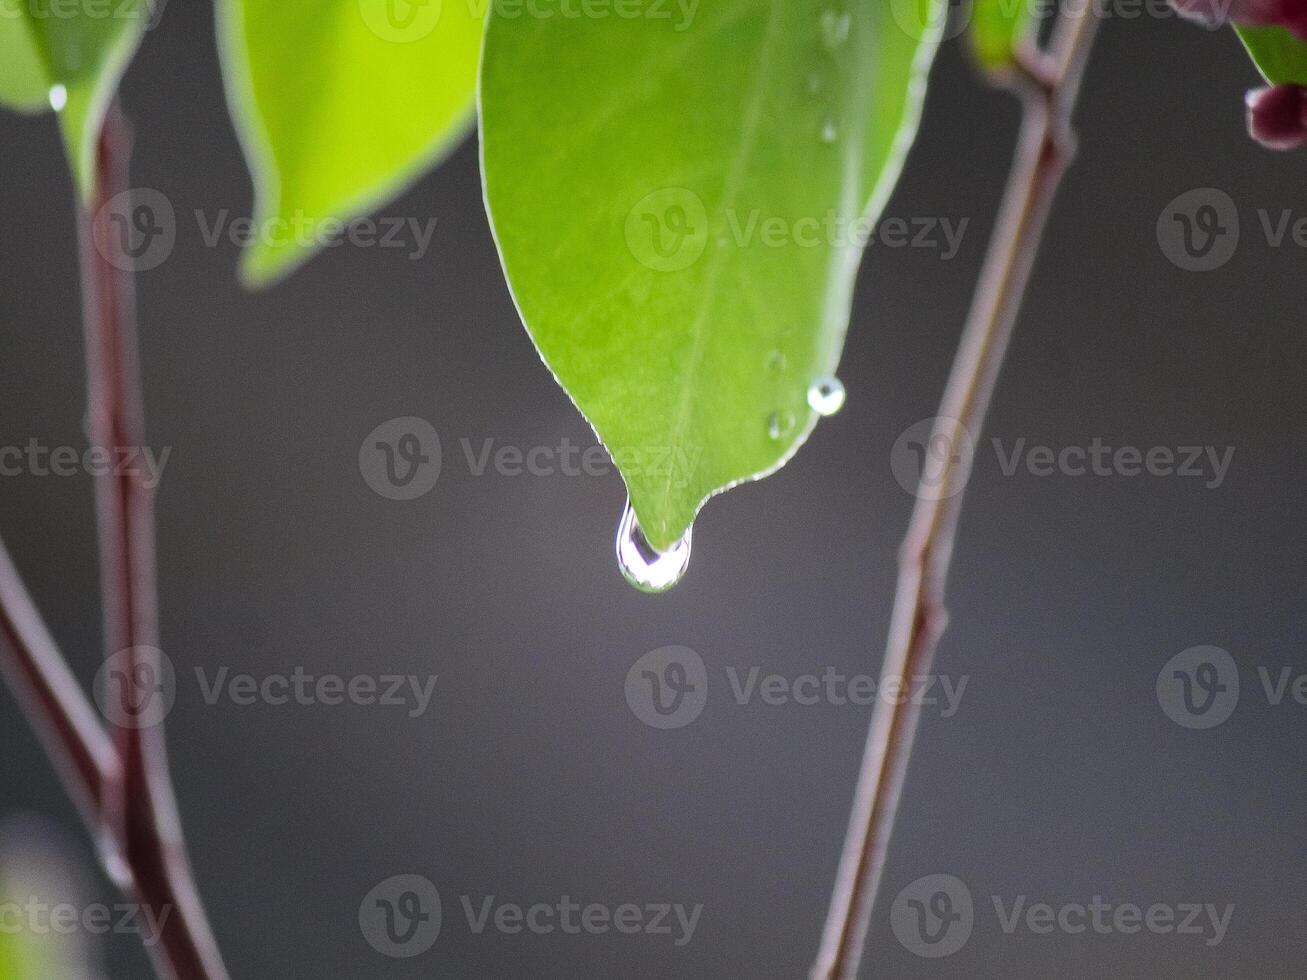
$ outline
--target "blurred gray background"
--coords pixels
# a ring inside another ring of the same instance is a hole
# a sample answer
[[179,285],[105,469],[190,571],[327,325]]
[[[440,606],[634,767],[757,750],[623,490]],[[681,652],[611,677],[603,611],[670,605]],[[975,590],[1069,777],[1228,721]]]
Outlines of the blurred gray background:
[[[970,219],[959,253],[872,246],[864,264],[842,370],[850,399],[780,474],[710,502],[698,523],[690,576],[668,596],[638,595],[616,573],[611,538],[625,496],[617,476],[471,475],[459,445],[590,446],[594,437],[540,364],[513,311],[483,214],[473,141],[381,214],[438,220],[431,251],[416,262],[393,250],[335,248],[268,293],[246,295],[234,281],[235,248],[206,246],[192,212],[249,214],[251,187],[221,98],[209,3],[172,4],[127,77],[123,102],[138,131],[133,182],[167,194],[180,213],[175,253],[138,281],[151,443],[173,448],[157,503],[164,644],[180,675],[169,731],[174,773],[198,879],[235,978],[794,978],[804,976],[820,932],[870,708],[845,704],[737,703],[728,675],[875,674],[879,668],[900,540],[912,503],[890,466],[899,433],[934,412],[999,198],[1018,118],[1014,101],[979,84],[956,42],[941,51],[918,144],[886,217]],[[955,714],[926,708],[868,957],[877,977],[1299,977],[1307,928],[1307,706],[1267,696],[1258,672],[1304,671],[1304,358],[1302,248],[1267,241],[1257,209],[1307,217],[1303,155],[1266,153],[1244,138],[1241,94],[1257,80],[1234,38],[1162,18],[1108,21],[1093,57],[1079,115],[1081,153],[1059,199],[969,488],[938,672],[967,685]],[[51,119],[0,116],[0,445],[82,446],[83,376],[71,190]],[[90,480],[28,475],[0,478],[0,527],[56,635],[89,688],[100,653]],[[315,675],[438,674],[432,706],[417,719],[400,707],[206,704],[194,671],[289,675],[298,666]],[[480,903],[703,903],[691,942],[664,935],[473,932],[461,898]],[[1236,447],[1226,478],[1004,474],[988,438],[1045,446]],[[998,903],[1234,906],[1225,936],[1002,928]],[[358,447],[377,424],[404,415],[429,420],[446,450],[438,484],[414,502],[385,500],[360,477]],[[443,896],[443,933],[421,956],[393,960],[372,949],[358,925],[359,903],[378,884],[401,873],[427,877]],[[709,673],[708,704],[694,723],[669,731],[643,725],[623,696],[628,669],[646,652],[669,644],[697,650]],[[1211,186],[1236,201],[1243,233],[1231,260],[1211,272],[1183,271],[1159,249],[1155,223],[1177,194]],[[976,903],[971,937],[949,958],[924,959],[896,939],[889,911],[899,889],[936,872],[960,878]],[[11,698],[0,694],[0,813],[39,812],[64,829],[91,862],[77,818]],[[1209,643],[1231,652],[1243,686],[1230,719],[1208,730],[1176,723],[1158,702],[1158,673],[1180,651]],[[106,943],[113,978],[145,978],[149,970],[131,935]]]

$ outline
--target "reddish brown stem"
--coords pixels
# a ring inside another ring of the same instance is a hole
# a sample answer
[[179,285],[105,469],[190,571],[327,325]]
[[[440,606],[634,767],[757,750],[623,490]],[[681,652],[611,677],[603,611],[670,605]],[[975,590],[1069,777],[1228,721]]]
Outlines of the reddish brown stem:
[[[194,886],[181,835],[180,821],[169,777],[162,724],[113,725],[122,778],[109,785],[119,790],[102,800],[102,815],[130,880],[129,889],[164,922],[160,944],[151,949],[159,975],[183,980],[224,980],[227,975]],[[115,105],[107,117],[100,143],[95,194],[82,212],[81,233],[88,396],[87,429],[90,445],[116,459],[121,448],[145,446],[143,403],[139,376],[132,279],[121,270],[131,268],[119,236],[96,230],[96,215],[128,187],[127,170],[131,142],[122,115]],[[132,466],[96,477],[105,650],[127,678],[162,677],[158,641],[152,492]]]
[[4,547],[0,544],[0,659],[0,671],[37,730],[68,791],[81,810],[89,826],[98,834],[106,798],[111,796],[122,774],[117,751],[50,635]]
[[[1023,122],[1016,155],[996,227],[930,441],[948,451],[931,454],[900,556],[900,569],[880,687],[915,692],[931,670],[936,647],[946,625],[945,588],[970,464],[972,439],[983,425],[1056,190],[1074,152],[1070,121],[1098,18],[1092,5],[1070,5],[1056,27],[1049,56],[1023,56],[1011,81],[1024,100]],[[877,703],[872,716],[843,853],[812,980],[856,980],[875,900],[879,888],[920,713],[919,698],[912,696]]]

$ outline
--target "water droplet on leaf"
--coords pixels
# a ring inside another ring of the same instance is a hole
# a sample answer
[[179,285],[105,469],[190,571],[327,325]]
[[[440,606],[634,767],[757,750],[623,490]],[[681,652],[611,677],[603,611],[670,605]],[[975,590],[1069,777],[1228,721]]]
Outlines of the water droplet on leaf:
[[821,380],[813,384],[808,390],[807,397],[810,407],[821,416],[826,417],[833,415],[842,408],[846,399],[846,391],[844,385],[835,376]]
[[773,375],[779,375],[783,373],[787,365],[787,359],[785,354],[779,350],[775,350],[769,356],[767,362],[767,371]]
[[768,419],[768,435],[774,440],[778,440],[784,437],[794,426],[794,416],[788,412],[773,412]]
[[56,84],[50,88],[48,95],[50,107],[56,112],[62,111],[65,107],[68,99],[68,95],[66,87],[62,84]]
[[826,144],[834,144],[838,138],[838,130],[836,124],[832,118],[827,117],[823,120],[820,132],[821,141]]
[[619,525],[616,541],[616,552],[621,573],[631,585],[643,592],[656,593],[667,591],[679,582],[687,570],[691,552],[692,528],[686,530],[685,534],[667,551],[658,551],[648,541],[639,525],[633,508],[628,500]]

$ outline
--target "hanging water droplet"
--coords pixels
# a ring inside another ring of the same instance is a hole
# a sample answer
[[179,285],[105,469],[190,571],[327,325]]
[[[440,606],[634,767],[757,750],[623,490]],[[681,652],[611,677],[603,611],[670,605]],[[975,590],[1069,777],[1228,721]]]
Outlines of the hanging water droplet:
[[787,365],[787,359],[785,353],[779,350],[775,350],[768,356],[767,365],[768,372],[773,375],[779,375],[783,373]]
[[62,111],[65,107],[67,103],[68,95],[66,87],[62,84],[56,84],[50,88],[48,95],[50,107],[56,112]]
[[833,415],[842,408],[846,399],[846,390],[839,378],[829,377],[816,382],[808,389],[807,398],[810,407],[821,416],[826,417]]
[[851,24],[851,14],[846,11],[827,10],[822,13],[820,21],[822,38],[824,44],[828,50],[834,50],[844,44],[848,37]]
[[785,436],[794,426],[794,417],[790,412],[772,412],[768,419],[768,435],[774,440],[778,440]]
[[832,117],[827,117],[823,120],[820,132],[820,138],[823,143],[828,144],[832,144],[836,142],[838,138],[838,130],[835,122]]
[[658,551],[648,541],[639,525],[633,508],[628,500],[620,521],[616,541],[616,550],[619,566],[625,579],[638,590],[649,593],[663,592],[675,586],[682,578],[687,570],[691,552],[692,528],[686,530],[685,534],[668,551]]

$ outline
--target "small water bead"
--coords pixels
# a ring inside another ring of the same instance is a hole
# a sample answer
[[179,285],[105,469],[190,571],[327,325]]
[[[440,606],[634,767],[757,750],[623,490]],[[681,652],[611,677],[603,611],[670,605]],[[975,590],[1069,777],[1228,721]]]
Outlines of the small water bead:
[[62,84],[56,84],[50,88],[48,95],[49,103],[53,111],[59,112],[65,108],[68,98],[67,88]]
[[794,416],[788,412],[772,412],[768,419],[768,433],[771,439],[778,440],[788,434],[794,425]]
[[825,46],[828,50],[836,50],[845,43],[849,35],[851,23],[851,14],[847,11],[824,10],[820,20],[822,39]]
[[822,142],[829,145],[835,143],[838,138],[838,130],[835,122],[831,117],[827,117],[823,120],[820,132],[820,138]]
[[782,375],[787,365],[787,357],[782,351],[776,350],[769,355],[767,361],[767,369],[770,374],[774,376]]
[[821,416],[828,417],[837,413],[844,405],[846,398],[846,390],[839,378],[829,377],[815,383],[808,389],[807,398],[810,407]]
[[633,508],[628,500],[619,524],[616,541],[616,552],[620,570],[628,582],[638,590],[648,593],[664,592],[675,586],[683,577],[688,567],[691,552],[692,528],[686,530],[685,534],[668,551],[658,551],[649,543],[640,527]]

